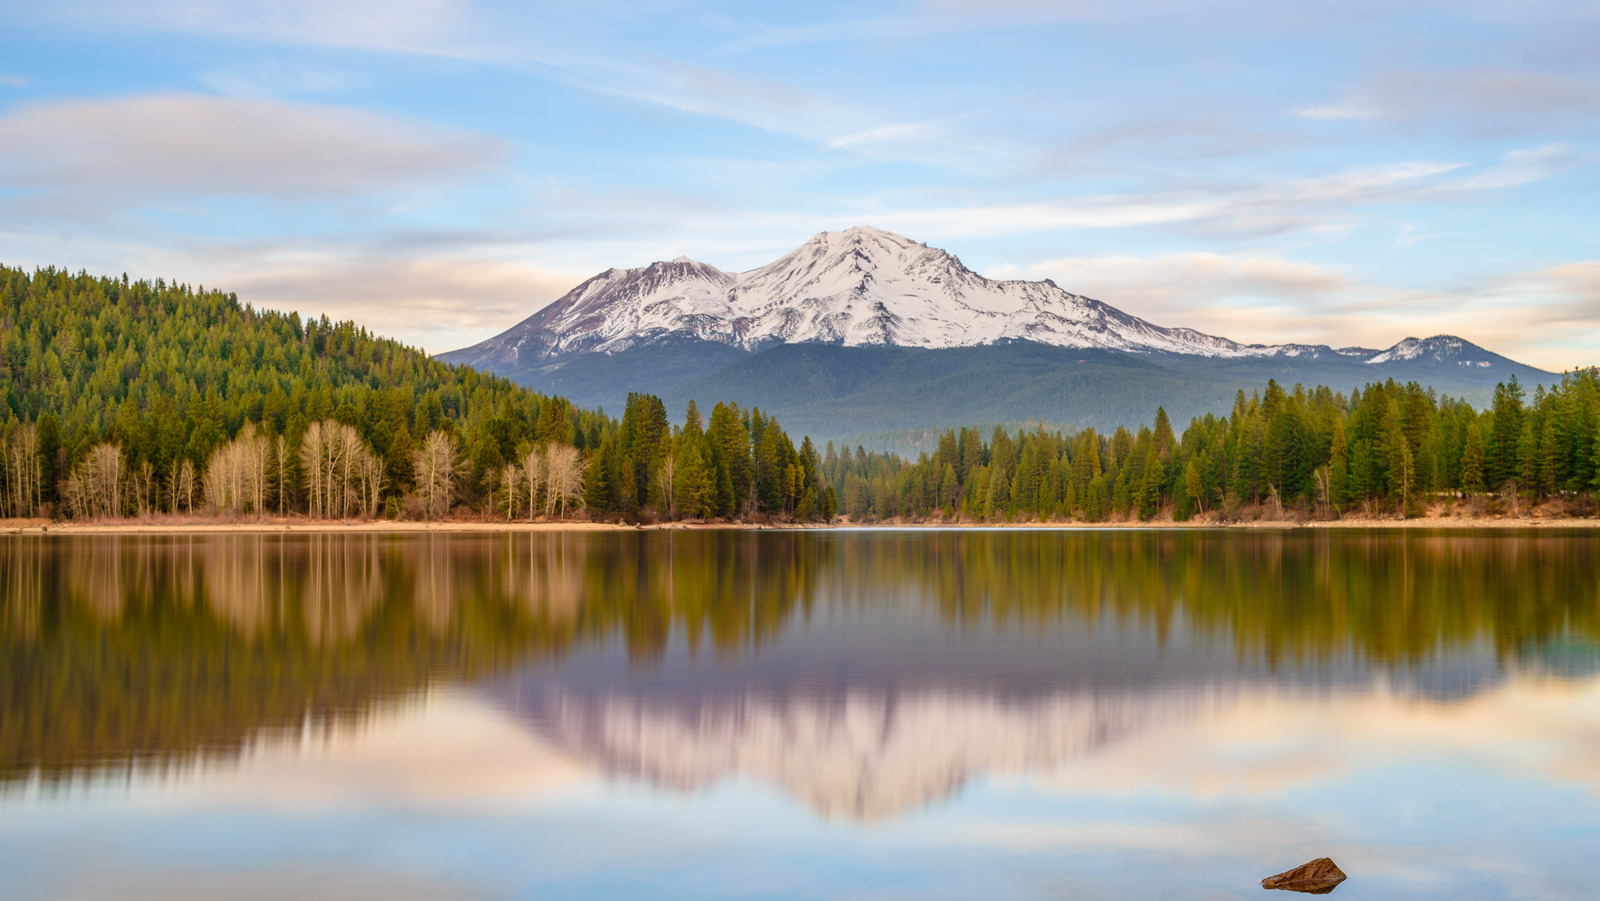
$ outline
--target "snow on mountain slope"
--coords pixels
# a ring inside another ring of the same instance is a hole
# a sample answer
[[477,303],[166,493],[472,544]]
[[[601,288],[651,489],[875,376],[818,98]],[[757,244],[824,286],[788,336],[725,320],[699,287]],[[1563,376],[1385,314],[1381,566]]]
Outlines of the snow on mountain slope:
[[1451,336],[1437,336],[1427,339],[1407,338],[1387,350],[1373,356],[1364,362],[1371,364],[1379,364],[1406,361],[1429,361],[1443,363],[1453,363],[1465,367],[1491,368],[1500,357],[1461,339]]
[[1064,291],[1052,282],[994,281],[970,271],[954,256],[889,232],[858,226],[842,232],[823,232],[775,262],[739,276],[730,297],[746,323],[743,342],[747,348],[769,343],[826,342],[849,346],[886,345],[940,348],[987,344],[1008,339],[1023,339],[1060,346],[1233,355],[1241,352],[1238,344],[1189,330],[1160,328],[1103,303]]
[[499,370],[530,367],[547,358],[590,352],[613,353],[666,336],[687,336],[753,350],[781,343],[822,342],[848,346],[963,347],[1020,339],[1062,347],[1187,354],[1211,357],[1360,357],[1379,353],[1363,348],[1334,349],[1318,345],[1245,345],[1190,329],[1160,327],[1097,300],[1070,293],[1050,281],[993,281],[969,270],[953,255],[883,230],[862,226],[816,235],[794,251],[761,268],[735,275],[684,257],[635,269],[610,269],[590,279],[513,328],[474,347],[441,355],[444,360]]
[[658,262],[639,269],[609,269],[585,281],[563,297],[501,335],[449,357],[463,356],[451,362],[514,364],[573,352],[622,350],[639,340],[672,332],[688,332],[699,337],[731,343],[733,311],[727,296],[738,278],[710,266],[681,257],[671,262]]

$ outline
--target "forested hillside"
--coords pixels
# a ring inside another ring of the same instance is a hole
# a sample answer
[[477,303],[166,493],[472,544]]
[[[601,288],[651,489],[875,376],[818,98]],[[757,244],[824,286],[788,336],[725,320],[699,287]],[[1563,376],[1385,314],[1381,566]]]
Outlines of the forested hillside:
[[3,422],[4,466],[0,468],[5,513],[112,517],[160,512],[301,513],[319,517],[394,515],[443,516],[459,505],[506,515],[565,514],[585,504],[595,516],[676,510],[675,465],[662,489],[663,458],[683,447],[686,509],[726,514],[821,514],[820,458],[796,449],[775,422],[758,412],[723,406],[712,416],[716,439],[675,438],[660,408],[632,398],[622,422],[466,367],[448,365],[352,324],[253,309],[231,294],[177,284],[96,277],[48,269],[32,272],[0,266],[0,418]]
[[912,462],[898,456],[827,448],[822,468],[843,512],[858,520],[898,517],[956,516],[986,520],[1150,518],[1165,510],[1182,520],[1199,513],[1261,506],[1327,516],[1350,512],[1418,514],[1431,502],[1462,499],[1475,510],[1493,508],[1513,513],[1529,501],[1570,500],[1575,509],[1592,511],[1600,477],[1600,375],[1593,369],[1568,374],[1550,391],[1538,387],[1530,400],[1515,378],[1496,389],[1491,406],[1482,412],[1411,383],[1402,386],[1392,380],[1343,395],[1324,388],[1287,390],[1270,381],[1264,393],[1248,397],[1239,391],[1231,416],[1194,418],[1178,437],[1163,408],[1157,410],[1154,427],[1102,435],[1089,428],[1073,433],[996,430],[987,442],[974,430],[945,431],[935,452]]

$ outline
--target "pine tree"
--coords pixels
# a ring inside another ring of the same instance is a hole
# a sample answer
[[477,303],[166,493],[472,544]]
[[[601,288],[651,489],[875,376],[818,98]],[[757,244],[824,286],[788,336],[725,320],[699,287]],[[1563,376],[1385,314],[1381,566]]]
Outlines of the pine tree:
[[1147,449],[1142,477],[1142,486],[1139,493],[1138,505],[1140,518],[1147,520],[1151,518],[1160,510],[1162,502],[1162,490],[1165,483],[1164,467],[1153,444]]
[[723,505],[719,511],[722,516],[733,516],[741,509],[753,504],[754,495],[751,441],[747,419],[736,404],[717,403],[713,408],[708,433],[714,448],[713,454],[719,465],[719,486],[726,480],[727,496],[723,498],[719,487],[719,500]]
[[1335,419],[1329,453],[1328,480],[1329,501],[1336,512],[1343,509],[1350,503],[1350,467],[1349,452],[1345,427],[1342,419]]
[[620,508],[620,502],[617,482],[618,464],[616,448],[611,436],[604,436],[592,456],[586,471],[583,486],[584,505],[596,513],[614,513]]
[[1156,452],[1163,462],[1170,460],[1173,447],[1177,444],[1169,418],[1164,408],[1158,406],[1153,427],[1153,433]]
[[1503,485],[1519,476],[1521,468],[1521,447],[1524,429],[1523,391],[1516,377],[1512,376],[1508,382],[1496,386],[1491,407],[1492,421],[1486,468],[1491,487],[1497,490]]
[[1461,464],[1461,489],[1468,495],[1480,494],[1485,490],[1484,473],[1484,454],[1481,430],[1477,422],[1473,422],[1468,428],[1466,442]]
[[1201,468],[1197,463],[1197,459],[1191,458],[1187,463],[1185,467],[1184,481],[1186,496],[1195,503],[1199,512],[1205,513],[1205,494],[1204,481]]
[[986,520],[992,521],[1004,517],[1010,502],[1010,479],[1006,471],[996,464],[991,466],[988,473],[989,490],[983,506],[983,515]]
[[939,503],[947,515],[953,512],[959,497],[959,484],[953,463],[947,463],[944,468],[944,472],[939,491]]
[[711,515],[714,497],[713,474],[705,461],[699,436],[685,437],[676,471],[676,483],[674,487],[679,514],[685,518],[702,519]]

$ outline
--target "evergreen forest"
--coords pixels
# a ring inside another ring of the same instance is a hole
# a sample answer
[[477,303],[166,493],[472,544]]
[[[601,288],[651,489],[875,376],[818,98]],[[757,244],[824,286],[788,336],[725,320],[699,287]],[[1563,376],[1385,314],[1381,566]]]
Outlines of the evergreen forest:
[[1332,516],[1352,513],[1419,516],[1435,503],[1464,503],[1470,512],[1519,514],[1528,503],[1559,504],[1569,513],[1592,513],[1600,483],[1600,373],[1593,368],[1565,374],[1559,384],[1528,396],[1515,378],[1496,387],[1490,408],[1481,411],[1412,383],[1372,384],[1344,395],[1326,387],[1285,389],[1274,382],[1250,397],[1239,391],[1231,415],[1194,418],[1179,436],[1159,407],[1152,426],[1100,435],[1090,428],[1073,433],[996,429],[987,441],[973,429],[943,432],[935,452],[911,462],[892,455],[826,448],[822,469],[843,513],[856,520],[945,516],[987,521],[1150,519],[1165,512],[1182,521],[1201,513]]
[[831,516],[820,477],[820,457],[807,441],[797,448],[776,422],[758,411],[718,404],[704,430],[693,410],[686,426],[673,430],[659,398],[631,396],[620,420],[464,367],[444,364],[398,342],[374,336],[355,324],[254,309],[228,293],[180,284],[0,267],[0,412],[4,457],[0,478],[5,513],[103,518],[170,513],[437,518],[466,511],[505,517],[567,516],[581,509],[598,518],[655,515],[825,518]]
[[356,324],[255,309],[229,293],[180,284],[0,267],[0,503],[8,515],[106,519],[157,514],[439,519],[446,517],[829,521],[833,520],[1090,521],[1241,516],[1419,515],[1442,503],[1477,513],[1519,513],[1530,503],[1569,513],[1592,513],[1600,478],[1600,373],[1582,369],[1529,396],[1514,378],[1498,386],[1487,410],[1393,379],[1348,391],[1269,384],[1255,394],[1238,393],[1231,415],[1195,417],[1179,435],[1161,408],[1150,427],[1099,432],[949,430],[919,459],[796,442],[763,411],[717,402],[705,417],[693,401],[679,424],[656,395],[633,393],[618,419],[374,336]]

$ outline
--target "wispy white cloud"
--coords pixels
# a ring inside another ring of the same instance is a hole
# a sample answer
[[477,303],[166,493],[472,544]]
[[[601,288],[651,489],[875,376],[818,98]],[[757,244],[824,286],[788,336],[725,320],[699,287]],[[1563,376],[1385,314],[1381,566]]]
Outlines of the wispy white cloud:
[[932,162],[958,168],[1010,169],[1026,155],[1023,149],[1003,137],[978,134],[954,127],[961,116],[917,122],[891,123],[874,126],[826,140],[826,147],[835,150],[847,149],[876,160]]
[[[579,90],[689,114],[727,120],[774,133],[794,135],[823,147],[848,148],[877,158],[955,163],[974,158],[993,159],[998,151],[979,137],[923,132],[921,141],[887,140],[898,125],[883,122],[884,115],[863,104],[833,99],[750,69],[717,68],[657,52],[622,51],[591,35],[580,38],[565,35],[561,16],[542,17],[541,28],[512,27],[456,0],[405,0],[393,5],[374,0],[291,0],[282,4],[259,0],[165,0],[147,8],[114,0],[78,0],[53,13],[85,27],[105,28],[109,23],[130,31],[170,31],[278,46],[335,47],[456,59],[532,77]],[[315,90],[336,73],[325,65],[262,72],[259,63],[204,73],[201,83],[227,93],[257,96],[285,85]]]
[[[1198,13],[1194,4],[1178,0],[1035,0],[924,0],[924,6],[930,13],[978,19],[999,20],[1005,22],[1085,21],[1089,22],[1123,20],[1159,15]],[[1207,15],[1214,15],[1218,8],[1242,5],[1234,0],[1221,0],[1208,6]]]
[[1503,189],[1517,187],[1539,181],[1591,164],[1597,157],[1593,154],[1581,154],[1566,143],[1551,143],[1536,148],[1508,151],[1499,164],[1460,182],[1455,188],[1468,191]]
[[202,72],[196,77],[199,83],[217,93],[226,95],[260,97],[274,97],[283,94],[322,94],[345,90],[362,83],[363,79],[347,69],[319,61],[262,59],[242,62]]
[[1586,358],[1573,361],[1567,365],[1600,365],[1600,294],[1600,260],[1567,263],[1503,277],[1490,284],[1485,290],[1501,295],[1528,299],[1524,328],[1586,349]]
[[1464,163],[1417,161],[1390,165],[1354,168],[1323,176],[1174,191],[1069,197],[1057,200],[954,208],[899,211],[892,218],[914,230],[930,230],[942,235],[981,235],[1018,234],[1033,231],[1118,228],[1149,226],[1204,225],[1211,230],[1240,233],[1267,233],[1321,224],[1356,207],[1412,198],[1436,177],[1465,167]]
[[127,272],[132,278],[162,278],[230,291],[256,307],[353,320],[376,333],[434,353],[472,345],[517,323],[610,264],[566,263],[563,245],[535,235],[488,234],[368,236],[359,241],[339,238],[242,241],[199,241],[169,234],[160,242],[142,236],[114,238],[92,229],[68,239],[52,229],[9,230],[0,225],[1,264],[83,269],[95,274]]
[[904,39],[951,30],[960,26],[956,23],[924,15],[904,16],[856,17],[798,25],[776,26],[761,24],[746,25],[722,19],[722,24],[732,36],[718,47],[720,53],[739,54],[778,46]]
[[14,75],[4,75],[0,77],[0,85],[12,87],[23,87],[28,86],[29,82],[25,77]]
[[1374,75],[1345,98],[1329,103],[1314,104],[1295,110],[1295,114],[1307,119],[1332,120],[1387,119],[1406,121],[1430,119],[1451,122],[1475,132],[1513,133],[1559,126],[1583,125],[1600,107],[1600,81],[1575,74],[1504,68],[1470,68],[1450,71],[1387,70]]
[[471,21],[468,4],[462,0],[155,0],[131,4],[122,0],[66,0],[52,5],[51,16],[95,28],[114,27],[129,30],[206,34],[262,42],[281,42],[417,53],[449,54],[452,43],[466,35]]
[[1600,262],[1580,262],[1537,270],[1485,276],[1477,284],[1448,291],[1429,291],[1387,284],[1345,270],[1256,252],[1228,254],[1195,252],[1146,256],[1067,257],[1027,265],[994,267],[985,274],[1000,278],[1051,279],[1070,291],[1097,298],[1162,325],[1190,327],[1249,343],[1297,343],[1386,347],[1403,338],[1452,333],[1531,365],[1557,371],[1600,363]]
[[839,148],[861,145],[874,145],[886,142],[895,142],[927,136],[936,132],[943,123],[939,120],[930,122],[886,124],[853,134],[844,135],[834,138],[828,142],[830,147]]
[[[820,121],[855,119],[856,115],[826,100],[773,79],[659,59],[646,64],[625,64],[589,57],[549,54],[537,61],[553,71],[557,79],[573,86],[682,111],[737,121],[771,131],[819,137],[826,133],[816,129]],[[505,64],[517,67],[522,61],[510,57]]]
[[393,337],[433,353],[465,347],[503,331],[567,292],[593,273],[569,271],[538,264],[479,256],[435,256],[421,259],[354,253],[307,253],[259,258],[239,253],[207,266],[198,260],[184,268],[185,272],[212,271],[208,283],[222,285],[258,306],[354,320],[378,334]]
[[1415,226],[1410,224],[1406,224],[1401,227],[1401,233],[1395,239],[1396,246],[1403,247],[1409,247],[1430,239],[1442,237],[1444,233],[1419,233]]
[[1333,297],[1353,289],[1354,283],[1341,272],[1312,264],[1256,253],[1226,255],[1208,252],[1193,252],[1146,257],[1120,256],[1057,259],[1033,264],[1025,269],[999,266],[988,273],[993,277],[1051,278],[1079,293],[1095,296],[1137,297],[1171,303],[1174,310],[1191,309],[1196,301],[1213,302],[1245,297],[1292,297],[1298,299]]
[[1380,118],[1391,114],[1385,107],[1369,105],[1358,101],[1351,100],[1334,104],[1304,107],[1294,111],[1295,115],[1308,119],[1321,120],[1354,120]]
[[499,167],[506,160],[505,146],[487,137],[424,128],[371,113],[319,105],[174,93],[105,100],[75,100],[23,105],[0,119],[0,185],[97,196],[202,195],[310,198],[389,190]]
[[647,55],[611,53],[592,48],[594,41],[562,42],[557,34],[528,34],[524,28],[502,32],[460,0],[227,0],[160,0],[152,4],[130,4],[116,0],[80,0],[54,10],[55,16],[100,29],[112,24],[127,30],[175,32],[285,46],[339,47],[455,58],[515,71],[583,89],[695,113],[727,117],[774,130],[789,130],[784,124],[797,116],[804,122],[820,101],[781,83],[748,74],[727,73]]
[[1231,157],[1254,156],[1305,144],[1305,138],[1283,131],[1271,131],[1245,123],[1239,112],[1223,106],[1191,103],[1165,105],[1142,111],[1142,116],[1102,128],[1087,130],[1037,155],[1028,170],[1040,174],[1082,174],[1150,170],[1152,161],[1182,161],[1187,163]]
[[[985,274],[1000,278],[1050,279],[1070,291],[1099,299],[1162,325],[1189,327],[1251,343],[1326,343],[1338,346],[1371,342],[1375,335],[1341,334],[1325,320],[1328,308],[1357,295],[1365,287],[1340,270],[1262,253],[1219,254],[1210,252],[1187,252],[1143,257],[1128,255],[1067,258],[1043,261],[1025,267],[1007,266],[991,269]],[[1402,336],[1377,339],[1386,345]]]
[[[1326,175],[1164,191],[1078,196],[1046,201],[898,210],[886,216],[889,226],[936,236],[989,236],[1057,230],[1109,229],[1156,226],[1215,234],[1248,235],[1337,227],[1364,210],[1399,203],[1456,201],[1482,191],[1512,188],[1549,178],[1594,162],[1595,156],[1579,153],[1566,144],[1554,144],[1508,152],[1494,165],[1469,175],[1470,164],[1422,160],[1381,166],[1357,167]],[[1443,178],[1454,172],[1462,177]]]

